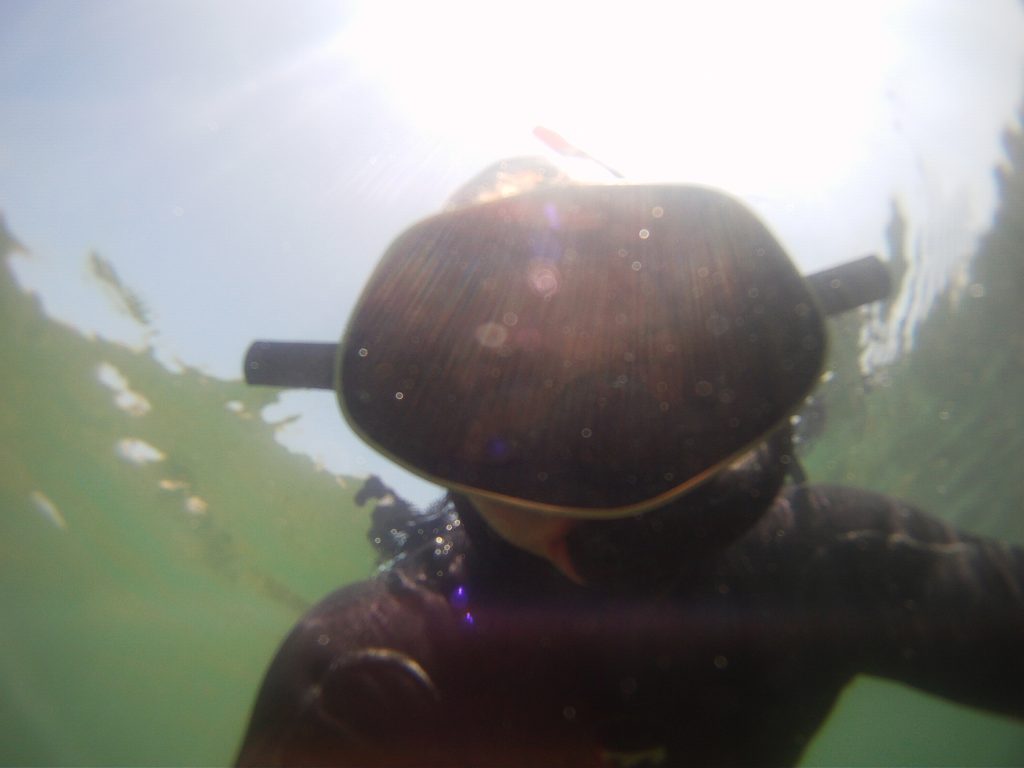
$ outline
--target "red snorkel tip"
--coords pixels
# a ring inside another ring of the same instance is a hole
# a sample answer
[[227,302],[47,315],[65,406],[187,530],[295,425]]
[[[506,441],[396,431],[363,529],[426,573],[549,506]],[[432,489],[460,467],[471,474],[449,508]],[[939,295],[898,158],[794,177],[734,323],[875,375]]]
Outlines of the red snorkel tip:
[[568,141],[562,136],[556,132],[543,126],[536,126],[533,130],[533,135],[552,150],[563,156],[588,160],[598,165],[617,178],[624,178],[623,174]]

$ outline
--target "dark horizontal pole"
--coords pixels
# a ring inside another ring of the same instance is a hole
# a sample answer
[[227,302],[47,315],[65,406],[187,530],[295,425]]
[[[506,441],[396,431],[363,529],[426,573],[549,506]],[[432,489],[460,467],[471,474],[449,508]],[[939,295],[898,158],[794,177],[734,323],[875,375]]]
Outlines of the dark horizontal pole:
[[260,340],[252,343],[247,351],[244,364],[245,379],[248,384],[295,388],[334,389],[335,366],[338,347],[337,343],[293,342],[264,341]]
[[[245,379],[248,384],[293,388],[334,389],[338,343],[260,341],[252,342],[247,352],[244,364]],[[889,296],[892,281],[885,266],[876,256],[869,256],[808,276],[807,279],[825,314],[834,315]]]
[[809,275],[806,279],[819,301],[822,310],[828,315],[836,315],[862,305],[887,298],[891,292],[891,278],[886,267],[877,256],[871,255],[828,269]]

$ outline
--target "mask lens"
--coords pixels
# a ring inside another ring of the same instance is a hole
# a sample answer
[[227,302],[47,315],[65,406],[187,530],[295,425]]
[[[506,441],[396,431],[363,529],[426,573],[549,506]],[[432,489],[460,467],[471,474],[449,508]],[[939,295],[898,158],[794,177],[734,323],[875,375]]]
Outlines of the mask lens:
[[821,369],[825,345],[823,321],[805,283],[775,239],[751,213],[733,199],[704,189],[674,186],[553,187],[442,214],[409,228],[387,251],[361,298],[342,343],[339,396],[348,421],[368,442],[409,468],[446,486],[588,515],[623,514],[692,485],[760,439],[790,413],[811,389]]

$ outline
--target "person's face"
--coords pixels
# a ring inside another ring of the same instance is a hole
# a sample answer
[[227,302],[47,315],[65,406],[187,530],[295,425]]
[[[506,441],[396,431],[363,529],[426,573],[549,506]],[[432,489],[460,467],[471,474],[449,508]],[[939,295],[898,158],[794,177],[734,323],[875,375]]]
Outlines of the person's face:
[[568,551],[567,537],[571,530],[579,524],[579,519],[539,512],[528,508],[479,496],[470,495],[469,499],[488,525],[504,539],[512,545],[548,560],[564,575],[577,584],[585,583],[576,570]]

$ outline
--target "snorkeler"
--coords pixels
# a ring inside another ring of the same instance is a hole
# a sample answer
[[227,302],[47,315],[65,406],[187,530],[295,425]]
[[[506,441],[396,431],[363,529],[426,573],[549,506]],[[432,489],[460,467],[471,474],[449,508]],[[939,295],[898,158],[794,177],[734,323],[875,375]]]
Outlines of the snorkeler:
[[[964,533],[901,502],[866,491],[803,483],[792,451],[790,417],[819,380],[826,347],[824,316],[881,296],[868,263],[805,280],[767,229],[744,206],[717,192],[688,186],[573,185],[539,165],[524,192],[508,175],[530,165],[505,163],[491,170],[502,191],[483,202],[474,194],[402,234],[384,256],[360,300],[340,346],[254,344],[245,367],[250,382],[333,387],[352,428],[380,451],[451,491],[424,513],[394,499],[371,533],[385,563],[377,577],[327,596],[288,635],[267,673],[239,754],[239,765],[527,766],[793,765],[825,719],[843,687],[860,673],[886,677],[961,703],[1024,718],[1024,550]],[[383,499],[389,491],[375,480],[362,496]]]

